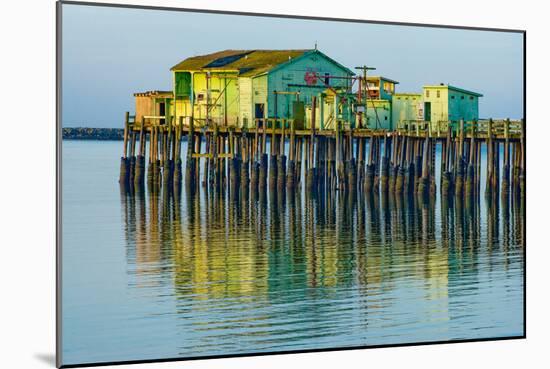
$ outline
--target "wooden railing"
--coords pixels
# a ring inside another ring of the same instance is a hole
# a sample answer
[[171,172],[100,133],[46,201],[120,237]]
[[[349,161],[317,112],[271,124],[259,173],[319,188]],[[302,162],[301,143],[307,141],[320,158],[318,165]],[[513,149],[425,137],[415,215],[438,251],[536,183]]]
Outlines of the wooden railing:
[[506,138],[521,138],[523,134],[523,122],[520,120],[483,120],[467,122],[456,122],[444,121],[432,122],[420,120],[407,120],[401,121],[397,124],[396,131],[400,133],[415,136],[426,136],[426,134],[432,137],[442,137],[446,136],[450,128],[452,134],[456,135],[462,130],[467,137],[488,137],[490,132],[493,137]]
[[[524,122],[520,120],[497,119],[499,120],[483,119],[484,120],[466,122],[458,121],[441,121],[433,122],[422,120],[405,120],[398,122],[394,130],[400,134],[410,136],[424,137],[428,136],[439,138],[447,137],[449,130],[454,137],[462,131],[465,137],[487,138],[490,132],[492,137],[504,139],[519,139],[524,137]],[[288,130],[292,129],[306,131],[312,129],[304,122],[300,125],[296,125],[295,119],[287,118],[254,118],[251,125],[247,121],[244,128],[251,129],[259,128]],[[169,126],[167,119],[171,120],[171,126],[188,126],[188,117],[179,116],[176,122],[173,116],[145,116],[138,118],[134,115],[128,115],[128,127],[132,129],[140,129],[143,119],[145,127],[156,126]],[[243,128],[234,124],[227,124],[223,118],[209,118],[208,125],[205,118],[198,118],[194,117],[194,126],[198,129],[216,126],[222,128]],[[334,119],[331,115],[322,130],[318,127],[314,127],[320,133],[334,131],[336,128]],[[364,128],[357,131],[369,131],[382,133],[388,131],[384,129],[370,129]],[[342,123],[344,130],[349,129],[348,125]]]

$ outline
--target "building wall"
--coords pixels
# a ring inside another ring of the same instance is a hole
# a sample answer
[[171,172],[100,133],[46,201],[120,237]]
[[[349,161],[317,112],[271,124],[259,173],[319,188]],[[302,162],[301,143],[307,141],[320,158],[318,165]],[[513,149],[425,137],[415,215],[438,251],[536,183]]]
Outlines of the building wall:
[[160,105],[158,104],[165,103],[165,115],[169,117],[172,113],[172,96],[161,97],[158,95],[151,96],[135,96],[135,116],[136,122],[140,122],[141,118],[144,116],[160,116]]
[[[268,74],[267,97],[268,112],[269,117],[274,117],[275,111],[275,99],[273,91],[300,91],[300,100],[307,105],[311,104],[311,100],[312,96],[316,96],[326,89],[323,79],[325,74],[342,77],[349,75],[347,71],[331,60],[319,53],[311,53],[297,58],[292,62],[284,65],[273,71]],[[290,118],[292,113],[292,102],[297,98],[293,95],[278,95],[277,100],[277,115],[281,118]],[[317,73],[322,77],[315,84],[307,85],[305,78],[307,72]],[[329,83],[333,86],[347,86],[349,81],[342,79],[332,79]]]
[[246,124],[249,126],[253,124],[253,119],[254,117],[253,112],[252,89],[252,79],[247,77],[241,77],[238,79],[239,97],[239,109],[240,107],[239,116],[239,120],[242,124]]
[[[468,93],[456,90],[447,86],[436,86],[434,87],[424,87],[423,92],[423,98],[425,102],[427,101],[431,102],[431,122],[435,123],[439,121],[446,121],[457,122],[463,119],[467,121],[479,120],[479,97]],[[437,95],[439,90],[439,98]],[[429,91],[429,97],[427,94]]]
[[391,100],[380,100],[368,99],[366,106],[366,127],[373,129],[384,129],[388,130],[392,129],[392,117]]
[[135,96],[135,113],[136,121],[140,120],[142,116],[154,115],[154,99],[149,96]]
[[[431,105],[431,110],[430,121],[434,123],[441,121],[448,121],[448,111],[449,107],[448,100],[448,91],[447,86],[437,86],[433,87],[423,87],[423,97],[424,103],[429,102]],[[426,103],[425,105],[424,114],[425,118],[423,119],[428,120],[426,108]]]
[[424,120],[424,106],[422,96],[422,94],[395,94],[392,98],[392,129],[396,129],[399,122],[407,120]]
[[[334,112],[335,114],[334,101],[334,96],[319,96],[315,114],[315,127],[317,130],[322,129],[334,129],[335,127]],[[309,130],[312,126],[312,109],[311,104],[305,107],[305,128]]]
[[[388,92],[385,89],[385,88],[384,84],[386,83],[393,84],[392,82],[387,81],[383,79],[381,79],[380,82],[380,98],[389,100],[392,98],[392,94],[394,93]],[[395,85],[394,85],[394,89],[395,89]]]
[[463,119],[467,121],[479,120],[478,103],[478,97],[473,95],[468,94],[451,89],[449,89],[449,120],[455,122],[459,121]]
[[[256,77],[251,79],[252,83],[252,107],[251,105],[252,113],[252,118],[256,118],[256,104],[263,104],[264,108],[264,115],[265,117],[268,108],[267,105],[267,94],[268,78],[267,74],[262,76]],[[255,127],[255,122],[256,121],[252,120],[248,122],[248,127]]]
[[[237,79],[234,75],[229,75],[213,74],[209,80],[210,88],[210,109],[209,114],[210,118],[220,124],[224,124],[224,112],[227,112],[227,121],[228,125],[235,125],[239,118],[239,91]],[[193,95],[185,96],[183,92],[184,87],[180,86],[179,78],[175,76],[175,84],[174,88],[178,95],[176,106],[176,115],[187,117],[191,116],[191,98],[194,98],[194,116],[196,125],[204,125],[207,114],[207,88],[206,73],[200,72],[194,72],[189,80],[188,88],[193,90]],[[183,84],[187,83],[184,80]]]

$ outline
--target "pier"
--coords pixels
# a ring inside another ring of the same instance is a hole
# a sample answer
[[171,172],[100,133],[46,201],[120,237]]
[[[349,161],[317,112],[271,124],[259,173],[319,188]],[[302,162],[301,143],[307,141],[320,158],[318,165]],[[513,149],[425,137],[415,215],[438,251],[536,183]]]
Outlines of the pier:
[[[434,198],[438,190],[443,198],[480,196],[482,171],[485,179],[485,194],[494,197],[525,196],[525,121],[489,120],[449,122],[400,121],[395,130],[360,128],[351,128],[347,121],[334,121],[334,129],[296,129],[295,119],[256,119],[254,128],[228,126],[216,123],[195,125],[194,119],[175,119],[169,116],[135,116],[126,112],[125,116],[123,145],[119,182],[128,192],[153,191],[195,191],[201,187],[209,191],[251,192],[266,191],[304,191],[309,194],[338,191],[343,192],[389,193],[415,195],[425,199]],[[440,151],[439,180],[436,184],[436,149]],[[482,150],[487,157],[482,167]],[[183,141],[187,142],[185,153],[182,149]]]
[[366,65],[355,67],[356,73],[315,48],[296,50],[224,50],[209,54],[189,57],[171,68],[173,84],[170,91],[151,91],[135,93],[135,114],[126,113],[124,121],[124,145],[120,168],[120,183],[133,191],[179,191],[184,187],[191,191],[202,189],[217,192],[228,191],[232,194],[263,191],[303,191],[309,194],[340,192],[393,193],[419,196],[424,199],[434,198],[438,192],[445,198],[479,197],[482,187],[489,196],[525,196],[525,122],[521,120],[499,119],[479,119],[479,100],[483,94],[444,83],[424,85],[419,92],[396,92],[398,81],[382,76],[367,76],[367,71],[377,69]]

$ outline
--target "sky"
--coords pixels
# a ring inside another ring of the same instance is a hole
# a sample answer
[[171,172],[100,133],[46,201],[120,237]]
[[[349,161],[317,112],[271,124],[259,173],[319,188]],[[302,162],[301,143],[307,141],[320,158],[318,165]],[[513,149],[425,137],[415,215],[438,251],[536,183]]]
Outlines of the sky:
[[228,49],[313,49],[316,43],[319,50],[351,69],[362,64],[377,68],[369,74],[383,76],[399,81],[395,92],[420,92],[422,86],[443,83],[482,93],[479,109],[481,118],[505,118],[518,119],[523,117],[523,35],[519,33],[438,28],[263,17],[103,7],[64,4],[62,23],[62,114],[64,127],[122,127],[125,111],[135,112],[133,93],[151,90],[171,90],[171,67],[188,57]]

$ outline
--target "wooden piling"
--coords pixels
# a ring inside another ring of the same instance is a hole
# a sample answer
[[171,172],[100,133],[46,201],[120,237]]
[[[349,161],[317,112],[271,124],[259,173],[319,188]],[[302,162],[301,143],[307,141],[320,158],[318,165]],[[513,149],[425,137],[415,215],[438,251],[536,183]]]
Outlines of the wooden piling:
[[519,184],[520,188],[520,193],[521,197],[525,197],[526,191],[526,175],[525,171],[526,149],[525,123],[525,122],[522,118],[521,122],[520,151],[521,153],[519,162],[520,162]]
[[417,194],[425,200],[428,196],[430,191],[429,174],[429,159],[430,145],[429,138],[427,135],[423,144],[422,176],[419,180],[417,190]]
[[126,112],[125,115],[124,125],[123,144],[123,155],[121,158],[119,176],[119,182],[121,186],[128,186],[129,178],[129,165],[127,156],[128,146],[128,142],[129,120],[129,112]]
[[145,171],[145,121],[144,117],[141,117],[140,122],[139,149],[135,165],[134,183],[134,187],[137,191],[141,191],[144,187]]
[[510,156],[509,127],[510,122],[507,118],[504,124],[504,133],[505,141],[503,144],[504,153],[503,154],[502,173],[501,188],[501,196],[504,198],[509,195],[510,185],[510,161],[509,154]]

